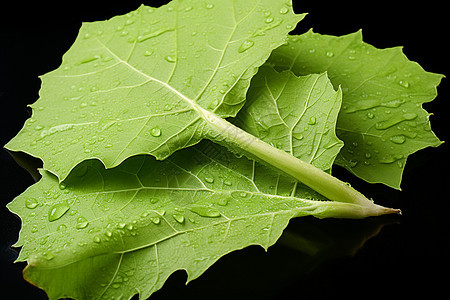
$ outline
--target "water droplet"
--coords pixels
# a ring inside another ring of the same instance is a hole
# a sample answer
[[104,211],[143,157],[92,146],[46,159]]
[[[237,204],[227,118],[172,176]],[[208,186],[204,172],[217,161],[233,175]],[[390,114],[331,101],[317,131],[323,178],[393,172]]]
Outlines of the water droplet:
[[269,17],[265,19],[265,23],[270,23],[274,21],[274,18],[273,17]]
[[156,216],[152,217],[150,219],[153,223],[157,225],[160,224],[160,217]]
[[168,55],[164,57],[165,60],[170,63],[175,63],[176,61],[176,57],[172,55]]
[[28,198],[25,202],[25,206],[30,209],[33,209],[37,207],[39,203],[38,202],[35,198]]
[[303,140],[304,138],[303,134],[302,133],[294,132],[293,131],[292,135],[295,139],[299,140]]
[[326,56],[329,57],[333,57],[334,55],[334,53],[329,51],[327,53],[326,51]]
[[33,233],[37,232],[38,230],[38,226],[37,225],[33,225],[31,231]]
[[379,122],[375,124],[375,128],[379,130],[381,130],[389,128],[401,122],[406,120],[410,121],[416,118],[417,116],[417,114],[413,113],[406,113],[401,116],[399,116],[393,117],[384,121]]
[[228,199],[226,198],[222,198],[218,200],[217,204],[221,205],[222,206],[226,206],[228,203]]
[[205,180],[206,182],[211,184],[214,183],[214,178],[209,177],[205,177]]
[[406,141],[406,137],[403,135],[397,135],[390,137],[390,141],[396,144],[402,144]]
[[310,117],[310,118],[308,122],[309,125],[315,125],[316,123],[316,118],[317,117],[314,116]]
[[55,204],[49,208],[48,215],[48,220],[51,222],[56,220],[62,217],[70,208],[67,202],[65,201],[63,202],[62,202]]
[[65,224],[61,224],[57,227],[57,231],[62,231],[67,229],[67,226]]
[[406,120],[414,120],[417,116],[417,114],[413,113],[406,113],[401,116]]
[[89,224],[90,223],[86,220],[87,219],[83,217],[79,217],[77,220],[76,228],[78,229],[82,229],[86,228]]
[[353,168],[357,166],[358,162],[357,160],[349,160],[349,164],[351,168]]
[[221,213],[217,210],[211,207],[199,206],[194,207],[190,208],[191,211],[203,217],[212,217],[210,218],[220,217],[221,215]]
[[373,119],[375,117],[374,114],[369,112],[368,114],[367,112],[367,116],[369,119]]
[[161,129],[157,127],[155,127],[150,130],[152,131],[150,131],[152,136],[157,137],[161,136]]
[[153,53],[153,51],[151,50],[147,50],[144,52],[144,56],[151,56]]
[[52,260],[55,256],[50,252],[45,252],[44,251],[43,256],[46,260]]
[[158,209],[160,210],[156,210],[154,211],[160,215],[160,216],[164,216],[166,212],[164,209]]
[[93,240],[95,243],[100,243],[101,241],[101,239],[97,236],[98,237],[94,237]]
[[214,8],[214,4],[207,4],[206,7],[207,9],[211,9]]
[[405,88],[408,88],[409,86],[409,82],[405,80],[401,80],[400,79],[399,84]]
[[66,189],[67,185],[66,187],[66,184],[63,182],[59,184],[59,188],[62,190]]
[[179,223],[181,224],[184,223],[185,219],[183,215],[177,214],[173,214],[172,216],[174,219],[175,220]]
[[398,154],[396,155],[384,157],[379,160],[379,163],[386,164],[390,164],[395,162],[404,158],[403,154]]
[[285,14],[290,10],[286,7],[282,7],[284,8],[281,8],[279,12],[281,13],[279,14]]
[[239,53],[242,53],[246,51],[252,47],[253,47],[254,43],[254,41],[250,40],[245,40],[240,46],[238,50]]
[[224,180],[223,184],[227,186],[231,186],[232,184],[232,182],[228,180]]

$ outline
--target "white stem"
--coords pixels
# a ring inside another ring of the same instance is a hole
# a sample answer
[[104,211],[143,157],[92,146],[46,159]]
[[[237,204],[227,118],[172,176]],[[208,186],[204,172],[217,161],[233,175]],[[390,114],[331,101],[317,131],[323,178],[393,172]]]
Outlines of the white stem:
[[351,203],[363,206],[369,215],[377,215],[389,213],[399,213],[400,211],[396,209],[386,208],[375,204],[359,192],[340,180],[312,165],[268,144],[213,113],[201,108],[201,112],[213,131],[212,137],[214,140],[221,139],[226,143],[240,149],[290,175],[304,184],[310,187],[324,196],[333,201]]

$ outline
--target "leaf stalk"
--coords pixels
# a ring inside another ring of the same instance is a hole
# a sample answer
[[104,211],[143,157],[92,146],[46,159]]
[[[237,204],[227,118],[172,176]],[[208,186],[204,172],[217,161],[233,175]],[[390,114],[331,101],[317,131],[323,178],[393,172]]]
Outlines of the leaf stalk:
[[256,159],[272,166],[288,174],[321,194],[330,200],[340,202],[355,204],[361,206],[362,210],[359,217],[375,216],[394,213],[401,214],[400,210],[381,206],[376,204],[372,201],[346,183],[314,166],[311,164],[303,161],[282,150],[276,148],[243,130],[233,124],[211,112],[201,108],[201,112],[209,126],[212,130],[209,136],[211,140],[225,145],[233,151],[243,152],[248,156]]

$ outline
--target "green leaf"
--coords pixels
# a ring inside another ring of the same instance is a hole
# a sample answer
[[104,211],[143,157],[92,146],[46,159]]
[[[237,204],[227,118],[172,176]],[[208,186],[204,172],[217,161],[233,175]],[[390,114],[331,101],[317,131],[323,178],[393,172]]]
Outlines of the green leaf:
[[246,131],[306,162],[310,163],[323,170],[330,170],[333,163],[343,144],[336,136],[335,131],[337,117],[341,104],[341,89],[336,92],[325,74],[316,74],[298,77],[288,70],[278,74],[273,68],[265,66],[261,68],[252,81],[249,91],[247,95],[248,99],[245,105],[238,115],[236,124]]
[[199,0],[185,1],[175,0],[166,5],[156,9],[144,6],[128,14],[114,17],[109,20],[83,24],[76,40],[64,57],[60,68],[42,76],[42,86],[39,100],[32,105],[33,114],[16,137],[5,146],[11,151],[22,151],[43,160],[45,169],[57,175],[61,182],[77,164],[87,159],[100,159],[107,168],[116,166],[131,155],[150,154],[163,160],[175,151],[197,143],[207,134],[209,127],[204,121],[206,112],[213,112],[222,117],[235,116],[244,103],[249,82],[259,66],[265,62],[272,50],[284,43],[287,34],[304,16],[294,14],[290,2],[273,0],[234,1],[230,0],[214,1],[209,4]]
[[62,185],[52,173],[42,171],[43,178],[8,205],[9,209],[19,215],[24,221],[17,246],[23,246],[18,261],[29,261],[24,275],[31,282],[46,290],[50,298],[69,297],[77,299],[123,298],[128,299],[138,292],[144,300],[161,287],[170,274],[180,269],[188,272],[188,281],[195,279],[223,255],[250,245],[260,245],[266,249],[276,242],[291,218],[310,215],[322,218],[328,217],[359,218],[371,215],[364,207],[354,204],[328,201],[289,177],[280,175],[268,168],[244,157],[240,158],[210,141],[181,151],[162,161],[156,161],[152,156],[134,156],[115,168],[106,170],[98,160],[90,160],[78,165]]
[[344,142],[344,147],[337,158],[336,163],[346,168],[359,177],[371,183],[380,182],[394,188],[399,188],[406,160],[409,155],[428,146],[439,146],[441,142],[430,129],[429,114],[422,108],[422,104],[432,100],[437,96],[436,88],[443,76],[425,71],[416,63],[408,60],[400,48],[378,49],[362,41],[361,31],[341,37],[322,35],[310,31],[302,35],[290,37],[288,43],[274,51],[268,63],[278,70],[290,70],[299,75],[327,72],[331,81],[335,87],[341,86],[343,93],[342,112],[338,115],[337,134]]

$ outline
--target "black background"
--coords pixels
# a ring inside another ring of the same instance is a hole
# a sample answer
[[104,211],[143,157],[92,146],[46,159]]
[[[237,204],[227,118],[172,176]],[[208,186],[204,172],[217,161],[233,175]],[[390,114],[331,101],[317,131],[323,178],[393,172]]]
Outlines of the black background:
[[[369,185],[349,175],[346,171],[336,168],[334,174],[357,188],[380,204],[403,209],[403,215],[362,220],[316,220],[309,217],[292,221],[281,241],[266,252],[258,247],[251,247],[225,256],[198,279],[185,286],[186,274],[180,271],[169,278],[164,287],[154,295],[151,299],[173,299],[178,296],[187,299],[302,299],[307,297],[315,299],[330,299],[334,297],[400,299],[411,297],[443,298],[447,293],[450,248],[449,235],[449,154],[448,143],[437,148],[428,148],[409,157],[404,176],[401,192],[379,185]],[[82,21],[102,20],[136,9],[141,3],[158,6],[166,1],[125,1],[121,3],[92,1],[50,2],[16,2],[0,3],[0,129],[2,146],[19,131],[29,114],[26,105],[37,101],[40,84],[39,76],[58,67],[62,56],[74,41]],[[309,12],[307,18],[299,24],[295,33],[302,33],[313,27],[317,33],[340,35],[350,33],[362,28],[365,41],[379,48],[402,46],[409,59],[420,63],[425,70],[446,75],[450,74],[448,66],[448,18],[444,1],[359,2],[355,3],[339,1],[327,2],[311,1],[293,1],[296,13]],[[31,176],[17,164],[5,150],[0,150],[1,167],[0,228],[0,299],[46,299],[45,293],[22,280],[21,271],[25,264],[12,264],[18,252],[9,248],[17,239],[20,223],[18,218],[6,210],[5,205],[34,182]],[[449,141],[448,79],[444,79],[438,89],[439,95],[435,101],[424,106],[428,111],[435,114],[431,117],[433,130],[443,141]],[[308,255],[294,248],[300,236],[321,245],[319,254]],[[294,242],[288,240],[294,236]]]

